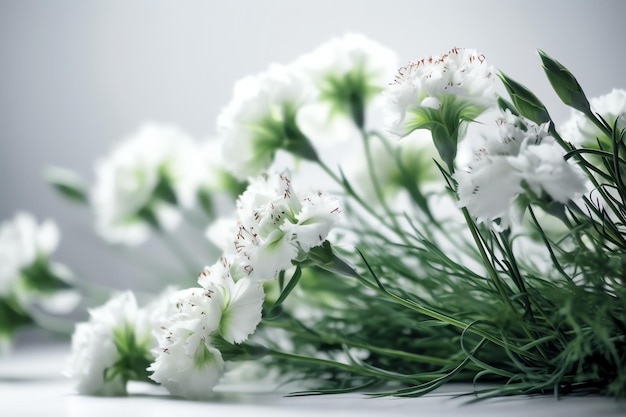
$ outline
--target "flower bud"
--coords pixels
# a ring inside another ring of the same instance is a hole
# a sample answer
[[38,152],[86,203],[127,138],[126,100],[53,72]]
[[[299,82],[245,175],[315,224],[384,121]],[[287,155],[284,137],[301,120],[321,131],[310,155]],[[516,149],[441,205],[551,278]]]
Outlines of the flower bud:
[[539,55],[542,61],[542,65],[547,76],[553,88],[559,97],[565,104],[574,108],[588,115],[592,114],[591,113],[590,105],[580,85],[571,72],[560,63],[548,56],[545,52],[538,50]]
[[546,108],[534,94],[524,86],[508,77],[504,73],[500,73],[500,77],[515,106],[521,115],[533,121],[538,124],[542,124],[551,120],[548,112]]

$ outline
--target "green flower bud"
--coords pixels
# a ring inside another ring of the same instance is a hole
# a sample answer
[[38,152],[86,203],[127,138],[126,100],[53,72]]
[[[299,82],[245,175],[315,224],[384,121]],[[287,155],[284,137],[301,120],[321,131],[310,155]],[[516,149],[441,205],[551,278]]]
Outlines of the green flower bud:
[[591,113],[590,105],[580,85],[571,72],[560,63],[548,56],[545,52],[538,50],[539,55],[542,61],[542,65],[547,76],[553,88],[562,101],[567,105],[573,108],[593,117]]
[[542,124],[550,121],[551,119],[547,110],[541,102],[529,89],[510,78],[501,72],[500,77],[516,108],[521,115],[533,121],[538,124]]

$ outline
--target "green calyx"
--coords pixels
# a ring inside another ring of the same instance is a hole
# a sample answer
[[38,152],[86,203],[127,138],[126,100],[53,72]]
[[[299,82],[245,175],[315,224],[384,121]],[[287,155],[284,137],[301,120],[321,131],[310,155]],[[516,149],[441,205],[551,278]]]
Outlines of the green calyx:
[[122,326],[113,330],[113,340],[119,355],[118,361],[105,371],[105,380],[110,381],[117,378],[121,378],[125,382],[132,380],[137,381],[151,382],[147,369],[153,360],[152,354],[150,352],[150,332],[137,333],[133,324],[127,322]]
[[318,160],[317,154],[310,142],[298,126],[296,121],[297,107],[285,104],[275,108],[264,118],[249,124],[248,128],[251,132],[255,158],[259,166],[268,166],[272,161],[277,150],[282,149],[304,159],[315,161]]
[[440,105],[437,109],[426,107],[418,107],[411,110],[410,116],[407,116],[407,131],[411,132],[418,129],[426,129],[431,132],[435,146],[441,158],[452,173],[457,152],[457,147],[463,123],[472,121],[485,111],[484,107],[455,96],[446,94],[442,96]]
[[157,176],[158,176],[156,185],[149,200],[135,213],[127,217],[124,221],[128,223],[133,223],[138,219],[139,219],[149,224],[153,229],[158,230],[162,229],[154,207],[163,202],[174,206],[178,205],[178,199],[175,191],[172,185],[172,180],[166,166],[163,165],[158,168]]
[[359,129],[363,129],[365,122],[365,105],[370,98],[381,91],[381,89],[370,84],[368,75],[362,66],[357,66],[349,72],[339,75],[334,73],[330,73],[325,76],[320,84],[320,99],[331,104],[331,114],[342,113],[351,118]]

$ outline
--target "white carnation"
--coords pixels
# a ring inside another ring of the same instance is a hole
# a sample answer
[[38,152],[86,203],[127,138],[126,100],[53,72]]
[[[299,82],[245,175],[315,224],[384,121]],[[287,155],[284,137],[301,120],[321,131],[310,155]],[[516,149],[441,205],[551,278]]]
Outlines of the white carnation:
[[56,248],[58,244],[60,235],[58,228],[54,222],[47,220],[39,225],[36,220],[30,213],[18,212],[12,220],[0,223],[0,296],[7,296],[19,289],[15,287],[20,279],[21,270],[33,264],[38,258],[47,259]]
[[348,33],[341,37],[334,38],[296,60],[294,65],[310,78],[318,91],[317,100],[303,109],[299,120],[310,135],[315,135],[319,131],[331,136],[336,144],[337,137],[345,136],[342,132],[341,120],[352,120],[358,124],[367,120],[371,114],[366,115],[368,108],[388,84],[397,69],[397,57],[393,51],[362,35],[353,33]]
[[455,106],[458,118],[462,120],[472,120],[495,103],[495,69],[485,61],[485,57],[472,49],[454,48],[446,54],[429,57],[400,68],[394,81],[385,92],[387,99],[387,122],[390,131],[403,136],[421,127],[428,117],[426,113],[430,110],[438,110],[447,99],[447,106]]
[[[567,141],[576,145],[597,146],[597,140],[599,139],[606,144],[610,143],[610,138],[605,137],[605,135],[595,124],[580,111],[572,109],[570,118],[562,125],[560,129],[562,137]],[[619,134],[626,126],[626,90],[620,89],[613,89],[610,93],[590,99],[590,104],[592,112],[601,116],[608,124],[612,129],[617,121],[616,130]]]
[[266,175],[251,179],[249,187],[239,198],[237,209],[239,230],[234,243],[238,254],[233,262],[250,277],[256,280],[265,280],[274,278],[280,271],[290,268],[293,260],[297,257],[300,251],[307,252],[313,247],[320,245],[325,239],[337,220],[340,209],[337,200],[319,192],[299,197],[292,188],[288,171],[277,175]]
[[[564,159],[565,152],[548,133],[547,125],[539,126],[524,118],[513,116],[508,110],[499,121],[500,129],[499,137],[488,138],[482,147],[475,152],[474,159],[470,165],[457,171],[454,176],[458,184],[459,206],[466,207],[479,223],[484,221],[497,229],[506,228],[510,225],[512,211],[516,197],[525,192],[532,192],[535,198],[543,198],[545,193],[553,201],[565,203],[585,191],[584,178],[579,169]],[[491,223],[499,219],[499,224]]]
[[289,147],[292,151],[302,145],[305,140],[296,123],[296,116],[301,107],[314,97],[314,91],[309,80],[293,67],[273,64],[266,72],[240,80],[235,84],[233,97],[230,103],[223,109],[218,118],[218,130],[223,142],[224,166],[236,177],[243,180],[250,176],[258,175],[270,166],[277,150]]
[[244,341],[253,333],[260,322],[264,297],[264,292],[261,283],[245,277],[235,281],[231,274],[231,263],[226,257],[222,257],[213,265],[205,268],[201,274],[198,281],[203,287],[218,290],[221,294],[221,303],[220,307],[222,313],[219,328],[221,336],[230,343],[240,343]]
[[66,375],[76,380],[78,393],[92,395],[126,395],[126,384],[129,378],[128,370],[122,365],[125,352],[120,351],[120,342],[127,346],[132,343],[134,347],[132,354],[149,354],[152,327],[147,317],[141,314],[134,296],[132,292],[126,291],[112,298],[101,307],[89,310],[89,321],[78,323],[72,338],[72,352],[67,370]]
[[96,229],[103,238],[112,243],[139,244],[148,238],[151,227],[155,226],[167,230],[173,229],[180,222],[180,210],[189,208],[194,205],[202,171],[200,168],[201,160],[194,143],[187,135],[174,126],[154,124],[146,124],[136,134],[125,141],[106,159],[99,161],[96,167],[96,178],[90,199],[96,218]]

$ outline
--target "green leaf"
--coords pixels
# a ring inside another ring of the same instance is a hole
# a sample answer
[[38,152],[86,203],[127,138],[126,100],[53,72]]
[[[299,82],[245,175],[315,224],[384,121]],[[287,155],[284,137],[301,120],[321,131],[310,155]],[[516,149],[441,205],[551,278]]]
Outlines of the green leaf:
[[203,210],[206,215],[212,218],[215,216],[215,209],[213,204],[212,197],[210,191],[204,189],[200,189],[197,194],[198,200]]
[[520,114],[512,103],[502,97],[498,96],[497,100],[497,104],[499,108],[503,111],[509,110],[512,114],[516,116],[520,116]]
[[164,167],[160,167],[158,174],[158,181],[153,192],[153,199],[157,200],[161,200],[170,204],[174,205],[178,205],[178,199],[175,191],[173,187],[167,171]]
[[50,166],[44,169],[43,175],[45,180],[50,184],[63,196],[72,201],[79,203],[88,203],[88,198],[85,184],[82,178],[75,172],[65,168]]
[[584,113],[588,116],[593,117],[591,112],[590,105],[579,83],[570,71],[560,63],[547,55],[544,51],[538,50],[539,55],[542,61],[542,65],[547,76],[553,88],[562,101],[567,105]]
[[268,312],[268,315],[271,317],[276,309],[280,306],[291,292],[296,286],[302,275],[302,270],[298,265],[291,278],[281,293],[279,297],[276,301],[271,307]]
[[551,119],[546,108],[536,96],[529,89],[510,78],[501,72],[500,77],[516,108],[521,115],[533,121],[538,124],[542,124],[550,121]]

